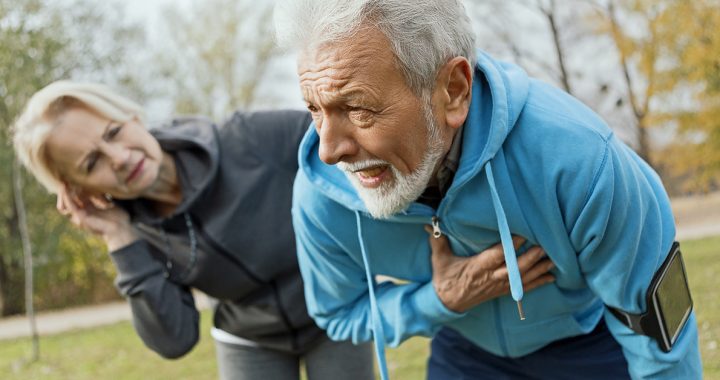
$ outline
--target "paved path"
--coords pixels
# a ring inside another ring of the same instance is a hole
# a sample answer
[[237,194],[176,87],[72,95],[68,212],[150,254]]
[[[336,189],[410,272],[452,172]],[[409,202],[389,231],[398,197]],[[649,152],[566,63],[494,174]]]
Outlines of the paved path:
[[[74,308],[63,310],[39,313],[36,318],[39,336],[44,336],[77,329],[82,329],[111,324],[131,319],[131,312],[128,303],[124,301]],[[28,320],[25,316],[18,316],[0,319],[0,340],[12,339],[30,336],[30,326]],[[195,293],[196,306],[202,310],[210,306],[207,297],[200,293]]]
[[[37,318],[38,332],[42,336],[75,329],[94,327],[128,320],[132,317],[127,302],[116,302],[108,304],[76,308],[60,311],[40,313]],[[720,235],[720,192],[700,198],[687,198],[672,201],[677,223],[677,240],[685,240]],[[0,319],[0,340],[29,336],[30,332],[29,323],[24,316]],[[195,303],[201,308],[206,308],[208,304],[205,296],[198,292]]]

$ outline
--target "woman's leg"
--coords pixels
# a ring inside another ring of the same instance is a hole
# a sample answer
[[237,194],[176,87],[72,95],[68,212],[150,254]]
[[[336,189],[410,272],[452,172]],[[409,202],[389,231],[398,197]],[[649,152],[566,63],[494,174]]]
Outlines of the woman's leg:
[[297,356],[272,350],[254,347],[224,343],[216,340],[215,343],[218,362],[219,379],[224,380],[299,380],[299,360]]
[[337,342],[331,341],[329,338],[323,337],[323,341],[311,350],[306,353],[303,357],[308,377],[308,380],[374,380],[374,357],[373,348],[371,343],[364,343],[360,345],[353,345],[350,341]]

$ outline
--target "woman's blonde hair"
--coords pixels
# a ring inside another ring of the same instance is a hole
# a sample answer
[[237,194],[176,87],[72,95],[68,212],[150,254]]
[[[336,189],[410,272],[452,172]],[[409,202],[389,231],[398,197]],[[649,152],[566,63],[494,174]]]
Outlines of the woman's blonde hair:
[[70,109],[81,107],[109,119],[120,122],[125,122],[130,120],[134,117],[142,118],[142,108],[134,102],[116,93],[106,86],[94,83],[83,83],[68,81],[56,81],[43,88],[33,95],[12,128],[14,149],[21,162],[49,192],[56,193],[63,186],[58,173],[53,168],[47,157],[45,150],[45,144],[52,130],[57,124],[58,119],[65,112]]

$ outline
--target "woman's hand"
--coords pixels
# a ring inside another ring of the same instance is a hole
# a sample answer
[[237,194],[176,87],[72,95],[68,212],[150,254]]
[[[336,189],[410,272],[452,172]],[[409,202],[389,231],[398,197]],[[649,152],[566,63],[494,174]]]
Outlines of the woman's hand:
[[[463,312],[481,303],[509,293],[509,283],[507,269],[505,263],[502,245],[499,243],[474,256],[466,257],[454,256],[448,241],[444,235],[437,238],[432,237],[432,228],[428,226],[426,230],[430,235],[429,240],[432,252],[433,285],[440,299],[447,308],[456,312]],[[545,255],[543,249],[537,246],[533,246],[524,254],[517,258],[524,290],[530,290],[550,282],[554,281],[554,276],[547,272],[555,266]],[[521,237],[512,237],[516,250],[526,241]]]
[[66,185],[57,193],[57,209],[62,214],[70,217],[73,224],[81,228],[101,236],[111,252],[127,245],[138,239],[131,227],[129,215],[123,209],[116,207],[109,201],[102,196],[90,195],[72,189]]

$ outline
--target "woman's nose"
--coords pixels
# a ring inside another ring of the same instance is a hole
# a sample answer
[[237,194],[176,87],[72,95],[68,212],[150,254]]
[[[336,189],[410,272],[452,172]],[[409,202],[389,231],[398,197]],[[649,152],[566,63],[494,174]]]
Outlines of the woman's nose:
[[105,146],[104,150],[112,165],[113,169],[117,170],[122,168],[129,163],[130,155],[130,150],[120,144],[108,143]]

